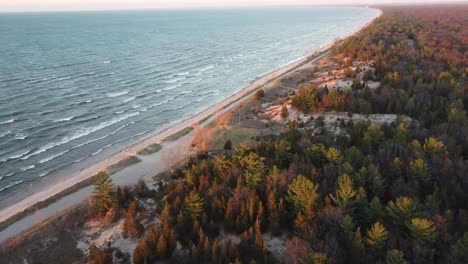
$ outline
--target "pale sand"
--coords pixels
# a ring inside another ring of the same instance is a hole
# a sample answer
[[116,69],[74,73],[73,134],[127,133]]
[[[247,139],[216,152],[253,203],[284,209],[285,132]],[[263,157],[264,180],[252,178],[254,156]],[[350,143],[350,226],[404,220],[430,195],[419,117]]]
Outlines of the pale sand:
[[[23,200],[0,211],[0,223],[44,200],[59,194],[66,189],[94,176],[99,171],[125,158],[128,154],[132,154],[154,143],[161,143],[163,139],[187,127],[192,126],[212,115],[203,125],[209,124],[217,115],[227,112],[248,98],[256,91],[260,89],[267,89],[272,86],[286,75],[296,70],[300,66],[328,55],[330,47],[334,44],[327,44],[304,57],[258,78],[249,85],[239,92],[212,107],[201,112],[189,118],[172,125],[154,135],[150,136],[123,150],[89,167],[71,174],[67,179],[56,183],[42,191],[32,194]],[[191,141],[193,132],[173,142],[163,144],[163,150],[153,155],[145,157],[139,156],[143,161],[125,169],[112,176],[114,182],[122,185],[135,183],[140,179],[150,180],[155,175],[166,170],[178,161],[171,157],[174,152],[181,154],[175,156],[183,157],[191,154],[187,147]],[[4,242],[13,237],[56,214],[72,207],[82,202],[91,196],[94,187],[88,186],[68,195],[39,210],[20,219],[0,232],[0,243]],[[372,22],[365,25],[346,37],[354,35]]]

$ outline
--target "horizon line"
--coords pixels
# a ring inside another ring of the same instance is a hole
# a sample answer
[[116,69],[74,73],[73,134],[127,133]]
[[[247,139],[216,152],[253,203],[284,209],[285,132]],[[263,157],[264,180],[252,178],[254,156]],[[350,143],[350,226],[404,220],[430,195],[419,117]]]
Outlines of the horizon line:
[[118,8],[74,9],[55,9],[33,10],[10,10],[4,11],[0,10],[0,14],[29,13],[42,13],[89,12],[101,12],[124,11],[159,11],[157,10],[165,11],[188,10],[203,10],[210,9],[214,10],[219,9],[238,9],[261,8],[277,8],[288,7],[292,8],[297,7],[356,7],[365,8],[365,7],[377,9],[384,6],[412,6],[435,5],[463,5],[468,4],[468,0],[453,0],[449,2],[443,2],[440,0],[438,1],[423,3],[419,2],[397,3],[364,4],[357,3],[355,4],[338,4],[340,3],[332,4],[299,4],[287,5],[283,4],[279,5],[237,5],[215,6],[210,5],[200,6],[185,6],[163,7],[154,7]]

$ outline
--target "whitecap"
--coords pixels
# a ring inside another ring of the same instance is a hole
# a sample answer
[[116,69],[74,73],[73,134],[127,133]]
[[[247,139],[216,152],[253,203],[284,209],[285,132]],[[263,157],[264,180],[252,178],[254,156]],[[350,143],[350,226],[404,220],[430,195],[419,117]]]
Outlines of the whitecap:
[[46,176],[51,172],[44,172],[40,174],[39,175],[40,179],[41,178]]
[[103,64],[110,64],[112,62],[110,61],[104,61]]
[[173,76],[184,76],[189,74],[188,70],[187,72],[182,72],[174,74]]
[[14,119],[8,119],[10,120],[2,121],[1,120],[0,125],[12,123],[16,120]]
[[114,112],[117,114],[121,114],[125,112],[125,110],[121,110]]
[[12,176],[16,173],[11,173],[4,175],[0,176],[0,180],[1,180],[8,177]]
[[156,93],[159,93],[163,91],[159,89],[160,90],[156,90]]
[[55,120],[56,121],[52,121],[55,123],[60,122],[69,121],[75,118],[75,116],[69,116],[71,117],[67,117]]
[[183,78],[178,78],[170,79],[164,82],[170,84],[172,83],[175,83],[186,79],[186,77],[181,77]]
[[11,133],[11,130],[8,131],[7,131],[4,133],[0,134],[0,138],[4,137],[5,136],[6,136]]
[[25,155],[29,153],[31,151],[29,150],[22,152],[18,154],[15,154],[9,157],[5,158],[1,160],[0,161],[0,162],[4,163],[2,162],[6,162],[6,161],[15,159],[20,158]]
[[40,160],[38,163],[41,164],[49,161],[61,156],[66,153],[70,151],[71,150],[67,150],[62,152],[61,152],[50,156]]
[[18,180],[20,181],[17,181],[0,189],[0,193],[1,192],[7,189],[19,184],[23,182],[23,180]]
[[16,133],[14,139],[19,140],[23,140],[27,138],[28,136],[29,135],[23,132],[18,132],[20,133]]
[[107,94],[107,97],[111,97],[111,98],[120,96],[130,93],[127,91],[123,91],[121,92],[112,92]]
[[170,90],[172,90],[176,88],[181,86],[181,84],[177,84],[179,85],[170,86],[166,88],[162,89],[165,91]]
[[214,68],[216,66],[212,64],[207,66],[200,68],[202,69],[197,70],[200,72],[203,72]]
[[56,79],[59,81],[69,80],[73,78],[72,77],[61,77]]
[[49,143],[40,148],[34,152],[20,159],[25,160],[31,157],[44,152],[55,147],[62,145],[74,140],[90,134],[107,127],[137,115],[141,112],[135,112],[129,114],[118,117],[108,121],[103,122],[97,125],[92,127],[82,128],[75,131],[70,135],[65,137],[58,141]]
[[32,165],[25,167],[21,168],[21,171],[24,171],[22,172],[30,170],[36,167],[34,166],[36,165]]
[[140,105],[133,105],[132,108],[134,109],[136,109],[142,106]]
[[101,148],[95,152],[90,155],[93,156],[94,156],[98,154],[104,150],[104,148]]
[[197,102],[199,102],[208,98],[209,96],[205,97],[202,97],[198,99],[194,100]]
[[125,103],[133,101],[136,97],[129,97],[131,98],[124,99],[123,102]]
[[178,94],[180,95],[189,94],[193,92],[192,90],[187,90],[189,91],[183,91]]

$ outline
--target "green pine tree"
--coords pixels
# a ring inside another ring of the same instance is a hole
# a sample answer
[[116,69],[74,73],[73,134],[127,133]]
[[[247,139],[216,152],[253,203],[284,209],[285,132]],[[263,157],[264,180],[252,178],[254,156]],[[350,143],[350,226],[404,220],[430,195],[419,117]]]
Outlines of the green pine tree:
[[380,222],[375,222],[367,232],[367,234],[365,240],[367,245],[371,247],[377,248],[381,248],[384,246],[385,242],[388,238],[388,233],[385,228]]
[[198,193],[194,190],[192,190],[185,199],[184,209],[184,213],[186,217],[192,221],[198,220],[201,215],[203,211],[203,207],[204,203],[203,198],[200,197]]
[[397,197],[395,201],[390,201],[387,206],[387,210],[389,215],[392,219],[394,224],[399,225],[403,225],[412,219],[416,215],[417,211],[417,201],[405,196]]
[[299,174],[288,187],[287,192],[287,200],[293,204],[297,211],[307,212],[306,211],[314,208],[317,199],[319,195],[317,192],[318,186],[304,176]]
[[93,196],[95,202],[95,206],[97,211],[103,213],[107,212],[109,209],[117,205],[117,200],[116,195],[112,181],[106,173],[102,171],[97,174],[94,184],[95,190]]

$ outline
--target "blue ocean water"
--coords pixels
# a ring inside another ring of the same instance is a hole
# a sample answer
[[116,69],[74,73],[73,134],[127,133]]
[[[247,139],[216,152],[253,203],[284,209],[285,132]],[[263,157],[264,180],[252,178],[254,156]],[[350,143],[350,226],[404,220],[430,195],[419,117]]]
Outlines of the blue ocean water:
[[53,175],[72,165],[97,159],[171,123],[207,108],[237,92],[259,75],[299,58],[335,38],[351,33],[378,15],[377,9],[349,8],[302,7],[298,8],[286,8],[141,11],[0,14],[0,199]]

